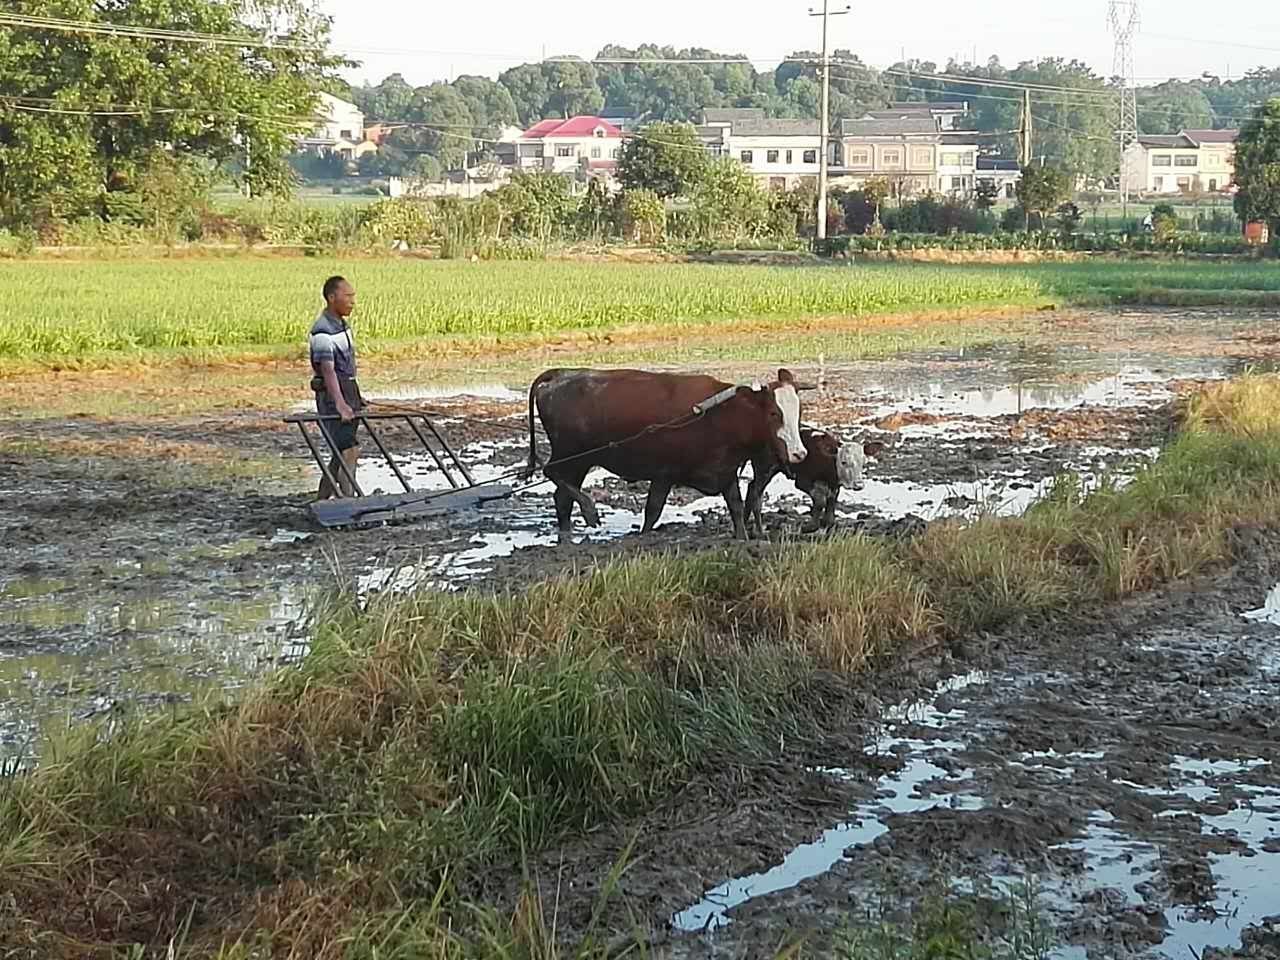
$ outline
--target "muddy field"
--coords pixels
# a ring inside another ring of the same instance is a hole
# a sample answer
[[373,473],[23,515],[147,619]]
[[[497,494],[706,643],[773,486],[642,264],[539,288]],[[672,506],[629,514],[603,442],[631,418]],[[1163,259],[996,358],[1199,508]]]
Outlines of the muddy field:
[[[1265,541],[1244,538],[1241,567],[1217,581],[1109,613],[1092,623],[1040,625],[1034,646],[1017,634],[978,641],[938,678],[919,664],[868,699],[867,718],[887,720],[884,730],[833,732],[831,756],[810,758],[815,771],[730,800],[698,800],[694,828],[646,830],[649,867],[629,874],[627,894],[655,922],[655,942],[678,956],[756,956],[793,928],[829,936],[842,916],[865,908],[890,875],[910,891],[944,851],[956,873],[1012,882],[1036,874],[1064,947],[1059,956],[1186,956],[1188,948],[1238,947],[1243,927],[1280,912],[1265,872],[1280,869],[1280,771],[1275,768],[1280,632],[1263,612],[1280,557]],[[339,583],[361,592],[409,587],[501,589],[635,551],[695,549],[724,542],[730,531],[721,501],[676,490],[657,532],[637,535],[645,489],[600,475],[587,480],[605,524],[557,546],[548,486],[443,519],[335,534],[316,527],[305,508],[317,476],[279,410],[180,420],[75,418],[0,425],[0,489],[10,506],[0,520],[0,757],[27,763],[62,726],[92,717],[222,695],[306,651],[308,599]],[[804,419],[853,439],[886,441],[863,490],[842,492],[839,532],[907,533],[938,517],[1021,512],[1062,472],[1123,478],[1157,455],[1171,427],[1172,400],[1201,382],[1236,374],[1276,350],[1267,316],[1152,311],[1063,315],[1024,342],[847,365],[836,358],[781,357],[778,361],[821,388],[804,396]],[[526,458],[524,382],[498,382],[380,393],[374,379],[369,396],[435,409],[479,481],[501,478]],[[766,520],[771,539],[798,537],[808,502],[779,477],[767,491]],[[443,488],[446,481],[428,459],[414,456],[400,464],[415,486]],[[397,489],[391,472],[366,459],[360,477],[366,488]],[[207,469],[249,461],[273,463],[269,476]],[[202,470],[180,483],[160,463],[188,459]],[[751,379],[768,370],[726,363],[717,374]],[[584,879],[608,850],[579,851]]]

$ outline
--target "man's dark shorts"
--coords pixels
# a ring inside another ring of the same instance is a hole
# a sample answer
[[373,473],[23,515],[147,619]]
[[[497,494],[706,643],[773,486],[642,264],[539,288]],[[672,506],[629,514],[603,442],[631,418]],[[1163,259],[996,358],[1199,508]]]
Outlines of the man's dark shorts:
[[[321,428],[340,452],[357,446],[358,421],[321,420]],[[317,413],[323,416],[338,416],[337,409],[327,392],[315,392]],[[362,399],[353,381],[342,381],[341,384],[346,402],[358,413],[362,405]]]

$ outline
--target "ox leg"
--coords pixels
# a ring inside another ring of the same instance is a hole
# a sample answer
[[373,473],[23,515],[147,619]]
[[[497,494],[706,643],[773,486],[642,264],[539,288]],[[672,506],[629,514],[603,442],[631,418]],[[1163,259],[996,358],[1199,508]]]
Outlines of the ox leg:
[[652,480],[650,484],[644,510],[644,519],[641,533],[647,533],[653,529],[661,515],[673,485],[670,482],[659,480]]
[[770,460],[762,462],[752,461],[753,475],[748,487],[745,508],[748,527],[762,537],[764,536],[764,525],[762,515],[762,502],[764,490],[779,471],[775,462]]
[[571,492],[562,484],[557,482],[554,493],[554,503],[557,521],[557,526],[562,540],[571,532],[572,522],[572,509],[575,499]]
[[745,522],[745,507],[736,475],[730,484],[722,493],[727,505],[733,525],[735,539],[748,540]]
[[822,483],[815,483],[810,495],[812,502],[810,513],[802,527],[802,533],[812,533],[824,527],[829,526],[828,514],[834,511],[835,498],[831,495],[827,486]]
[[823,527],[829,530],[835,527],[835,518],[836,508],[838,504],[840,488],[836,487],[835,489],[830,491],[826,503],[826,508],[823,515]]
[[[564,490],[571,502],[576,502],[579,506],[588,527],[598,527],[601,522],[594,501],[580,488],[591,466],[580,467],[576,466],[566,467],[563,471],[557,470],[552,477],[557,486],[557,495]],[[561,530],[566,529],[562,522]]]

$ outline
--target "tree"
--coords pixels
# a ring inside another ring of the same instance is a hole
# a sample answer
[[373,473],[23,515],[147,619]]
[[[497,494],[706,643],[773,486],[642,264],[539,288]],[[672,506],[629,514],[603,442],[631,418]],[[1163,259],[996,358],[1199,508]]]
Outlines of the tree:
[[1157,86],[1140,90],[1138,97],[1138,115],[1141,132],[1148,134],[1175,134],[1184,129],[1203,129],[1212,127],[1214,119],[1213,107],[1202,89],[1193,84],[1169,81]]
[[768,197],[748,171],[739,163],[731,158],[721,157],[712,162],[693,196],[695,214],[702,237],[709,239],[732,243],[762,235],[768,230],[770,215]]
[[[72,33],[27,27],[6,27],[0,34],[0,222],[30,222],[36,219],[106,213],[105,193],[136,190],[141,177],[162,154],[182,162],[199,159],[212,164],[236,163],[253,193],[287,193],[295,180],[287,162],[296,132],[310,126],[318,103],[317,92],[344,61],[324,53],[330,26],[308,0],[120,0],[106,5],[79,0],[21,0],[16,11],[26,15],[98,20],[104,25],[143,27],[246,37],[246,45],[197,45],[101,32]],[[261,47],[270,38],[288,41],[287,46]],[[298,118],[297,124],[281,123],[280,117]]]
[[618,178],[625,189],[649,189],[664,198],[689,194],[700,184],[706,174],[710,159],[693,126],[686,124],[654,123],[643,128],[639,135],[628,138],[624,143],[618,165]]
[[513,101],[520,123],[528,127],[544,117],[548,94],[547,78],[541,66],[537,64],[523,64],[500,73],[499,83],[507,90]]
[[880,221],[880,212],[884,202],[890,195],[892,187],[889,181],[882,177],[868,179],[863,185],[862,193],[866,201],[872,208],[872,214],[871,223]]
[[507,88],[488,77],[463,75],[455,79],[451,85],[465,103],[473,121],[472,133],[478,138],[495,139],[503,128],[517,124],[519,119],[515,103]]
[[1056,215],[1058,230],[1064,242],[1070,242],[1079,228],[1083,218],[1083,213],[1075,203],[1068,201],[1062,204],[1057,208]]
[[997,204],[1000,194],[999,186],[994,181],[988,180],[981,180],[976,184],[974,192],[974,204],[981,211],[989,211]]
[[666,214],[664,203],[653,191],[644,189],[624,190],[618,197],[617,201],[620,209],[620,219],[624,237],[632,242],[653,243],[661,240],[665,232]]
[[1043,220],[1049,211],[1054,210],[1069,199],[1071,194],[1071,182],[1066,173],[1055,167],[1032,164],[1024,168],[1017,189],[1017,195],[1020,206],[1030,215],[1038,215]]
[[1268,100],[1243,127],[1236,144],[1235,163],[1235,182],[1238,188],[1234,203],[1237,213],[1244,222],[1262,221],[1267,223],[1273,240],[1280,250],[1280,97]]
[[1157,204],[1152,208],[1151,213],[1154,240],[1158,245],[1165,246],[1174,240],[1178,231],[1179,223],[1176,211],[1172,204],[1166,202]]

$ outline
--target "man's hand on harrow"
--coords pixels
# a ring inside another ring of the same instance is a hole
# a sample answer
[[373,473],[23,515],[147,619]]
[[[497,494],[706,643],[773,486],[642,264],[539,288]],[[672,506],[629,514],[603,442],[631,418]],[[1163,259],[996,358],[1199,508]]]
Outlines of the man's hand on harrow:
[[355,418],[355,414],[352,408],[346,402],[339,402],[336,406],[337,411],[343,422],[350,422]]

